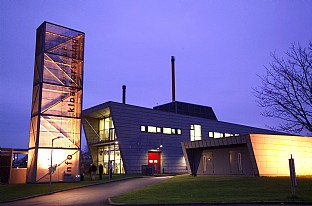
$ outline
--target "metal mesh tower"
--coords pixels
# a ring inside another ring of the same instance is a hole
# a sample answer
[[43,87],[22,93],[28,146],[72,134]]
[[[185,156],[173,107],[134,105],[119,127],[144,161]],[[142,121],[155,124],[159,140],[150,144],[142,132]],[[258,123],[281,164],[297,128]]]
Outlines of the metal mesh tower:
[[35,183],[53,181],[53,182],[66,181],[76,181],[79,173],[80,140],[81,126],[82,97],[83,79],[84,41],[84,33],[47,22],[43,22],[37,29],[35,59],[33,87],[30,130],[27,172],[27,183]]

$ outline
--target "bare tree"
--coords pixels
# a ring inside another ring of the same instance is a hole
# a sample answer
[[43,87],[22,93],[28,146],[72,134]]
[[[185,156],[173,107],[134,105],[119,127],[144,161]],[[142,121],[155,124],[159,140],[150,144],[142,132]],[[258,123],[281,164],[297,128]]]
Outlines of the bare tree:
[[272,55],[273,60],[269,67],[266,67],[266,75],[260,77],[262,81],[262,86],[254,89],[254,93],[257,98],[258,105],[266,109],[262,114],[264,116],[278,118],[283,120],[277,129],[284,131],[300,133],[299,132],[307,131],[312,132],[312,55],[312,42],[310,42],[307,48],[303,48],[298,44],[293,44],[287,52],[285,58],[280,58],[274,52]]

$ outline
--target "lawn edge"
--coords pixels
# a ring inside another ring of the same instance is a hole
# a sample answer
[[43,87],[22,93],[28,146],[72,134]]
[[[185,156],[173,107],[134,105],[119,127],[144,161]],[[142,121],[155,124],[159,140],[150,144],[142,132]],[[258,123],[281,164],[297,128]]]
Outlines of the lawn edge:
[[138,176],[136,177],[129,177],[121,179],[111,180],[107,182],[99,182],[92,184],[87,185],[79,186],[73,188],[63,189],[51,192],[44,193],[35,195],[28,196],[15,199],[3,201],[0,201],[0,204],[4,203],[8,203],[23,200],[38,197],[46,195],[54,194],[55,193],[67,191],[81,188],[93,186],[103,184],[107,184],[119,181],[130,179],[139,178],[144,178],[148,176]]

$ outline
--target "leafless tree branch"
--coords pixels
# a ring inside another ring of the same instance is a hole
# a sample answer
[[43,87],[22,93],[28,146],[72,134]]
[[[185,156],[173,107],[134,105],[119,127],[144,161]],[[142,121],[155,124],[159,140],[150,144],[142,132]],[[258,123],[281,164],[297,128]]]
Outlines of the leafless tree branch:
[[259,106],[265,108],[265,109],[262,115],[268,117],[280,118],[284,123],[279,125],[277,129],[290,132],[301,132],[305,130],[312,132],[312,42],[310,42],[307,48],[303,48],[298,44],[292,44],[289,50],[285,54],[285,58],[279,57],[274,53],[271,54],[273,61],[271,62],[269,67],[265,67],[267,73],[263,76],[259,76],[262,82],[262,86],[254,89],[254,93],[257,98],[257,102]]

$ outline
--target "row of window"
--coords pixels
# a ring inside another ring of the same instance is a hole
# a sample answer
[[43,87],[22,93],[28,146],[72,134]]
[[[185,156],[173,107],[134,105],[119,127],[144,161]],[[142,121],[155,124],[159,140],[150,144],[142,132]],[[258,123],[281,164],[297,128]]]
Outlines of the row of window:
[[[157,133],[170,134],[176,134],[181,135],[182,133],[181,129],[171,128],[164,127],[148,126],[141,126],[141,132]],[[201,127],[201,125],[190,124],[190,141],[193,141],[202,140]],[[235,134],[218,132],[209,132],[208,136],[210,137],[208,138],[221,138],[235,136],[239,136],[239,134]]]
[[228,133],[216,132],[209,132],[209,138],[221,138],[235,136],[239,136],[239,134],[232,134]]
[[158,133],[168,134],[181,135],[182,133],[181,129],[172,128],[164,127],[148,126],[143,126],[142,124],[141,128],[141,132]]

